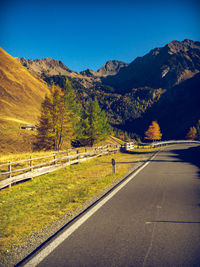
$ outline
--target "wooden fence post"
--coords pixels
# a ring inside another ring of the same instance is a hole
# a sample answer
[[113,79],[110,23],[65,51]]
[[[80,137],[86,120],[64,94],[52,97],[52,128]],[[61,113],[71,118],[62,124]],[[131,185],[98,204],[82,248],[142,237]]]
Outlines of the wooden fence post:
[[54,159],[54,165],[56,165],[56,154],[53,155]]
[[77,148],[77,159],[79,162],[79,150]]
[[33,171],[32,160],[32,156],[30,156],[30,171],[32,172]]
[[[69,150],[67,150],[67,157],[69,157]],[[71,159],[67,158],[67,162],[71,161],[69,160]]]
[[9,162],[8,169],[9,174],[9,178],[13,177],[12,176],[12,169],[11,162]]

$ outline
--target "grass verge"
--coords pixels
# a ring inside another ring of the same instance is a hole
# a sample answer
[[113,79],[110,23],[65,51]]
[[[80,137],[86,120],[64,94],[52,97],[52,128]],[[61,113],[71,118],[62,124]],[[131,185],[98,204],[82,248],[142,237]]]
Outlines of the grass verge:
[[[19,184],[7,189],[0,191],[0,211],[1,215],[0,232],[0,256],[3,257],[11,251],[13,247],[24,243],[33,233],[37,233],[46,227],[50,226],[54,222],[62,218],[65,214],[69,214],[81,208],[85,202],[92,198],[111,186],[114,181],[124,175],[133,164],[138,164],[138,160],[143,161],[147,155],[140,153],[140,155],[136,154],[117,153],[89,160],[80,164],[72,165],[49,174],[38,177],[25,183]],[[111,160],[113,157],[116,162],[116,174],[112,174],[112,169]],[[143,148],[144,153],[146,152]]]

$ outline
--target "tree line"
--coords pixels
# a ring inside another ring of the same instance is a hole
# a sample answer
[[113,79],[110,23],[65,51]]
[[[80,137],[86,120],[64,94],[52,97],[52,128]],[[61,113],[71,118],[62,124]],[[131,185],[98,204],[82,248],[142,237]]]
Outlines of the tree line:
[[[33,145],[35,150],[60,150],[65,142],[70,142],[72,146],[76,147],[85,146],[92,146],[98,142],[106,139],[111,132],[111,127],[104,111],[102,111],[96,98],[89,98],[84,109],[78,100],[70,81],[66,78],[63,90],[61,90],[59,86],[52,85],[49,96],[47,94],[41,105],[41,115],[38,122],[36,139]],[[161,139],[162,135],[159,124],[154,120],[145,133],[144,139],[153,141]],[[113,127],[112,131],[116,137],[120,138],[126,142],[135,139],[140,142],[140,137],[133,133],[129,133]],[[200,119],[196,126],[191,127],[186,137],[193,140],[200,140]]]
[[41,105],[41,115],[38,124],[36,125],[37,131],[36,139],[33,145],[35,150],[60,150],[65,141],[70,142],[74,146],[93,146],[94,143],[106,139],[110,133],[111,129],[104,111],[102,111],[98,103],[97,99],[89,99],[85,108],[84,109],[78,101],[75,93],[69,80],[66,78],[64,89],[63,91],[57,86],[53,85],[50,91],[50,95],[47,95]]
[[[38,122],[36,139],[33,145],[34,150],[60,150],[65,142],[70,142],[73,147],[88,146],[92,146],[97,142],[105,140],[112,131],[115,136],[127,142],[134,139],[141,143],[140,137],[133,133],[128,133],[116,128],[111,128],[105,113],[100,107],[96,98],[88,98],[87,104],[83,109],[82,105],[78,101],[75,93],[70,81],[66,78],[63,90],[53,84],[50,89],[50,94],[45,96],[45,98],[41,105],[41,115]],[[153,121],[149,128],[145,133],[145,139],[150,140],[160,140],[162,135],[160,131],[160,128],[157,122]]]

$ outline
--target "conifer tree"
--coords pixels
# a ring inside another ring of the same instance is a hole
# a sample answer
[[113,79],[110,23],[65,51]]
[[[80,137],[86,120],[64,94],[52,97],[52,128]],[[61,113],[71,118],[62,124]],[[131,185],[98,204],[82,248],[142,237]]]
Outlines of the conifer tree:
[[46,96],[44,101],[41,106],[41,114],[39,122],[37,126],[37,130],[38,132],[36,137],[36,141],[33,148],[41,150],[41,149],[46,150],[60,150],[64,133],[66,125],[68,115],[69,117],[69,112],[64,100],[64,95],[60,88],[53,85],[51,89],[51,93],[50,96]]
[[159,125],[156,121],[153,121],[151,125],[150,125],[148,129],[145,133],[145,139],[150,140],[160,140],[162,136]]
[[52,135],[54,142],[53,148],[56,150],[59,150],[61,146],[62,139],[64,126],[64,120],[66,116],[64,101],[64,95],[59,87],[52,86],[52,94],[50,99],[51,101],[52,107],[51,111],[52,125]]
[[77,129],[76,136],[77,134],[76,140],[74,140],[73,144],[77,146],[80,145],[84,146],[87,145],[93,146],[94,143],[98,141],[105,140],[108,135],[110,132],[110,126],[108,123],[107,118],[104,111],[101,111],[97,100],[95,97],[95,100],[89,99],[88,105],[86,109],[83,113],[80,120],[79,125]]
[[197,129],[193,126],[194,127],[190,127],[190,129],[188,133],[187,134],[186,138],[190,140],[195,140],[197,136]]
[[66,78],[64,89],[65,97],[64,96],[65,106],[69,107],[68,108],[69,113],[68,122],[68,127],[67,138],[70,139],[68,138],[72,139],[76,134],[77,129],[79,121],[80,121],[81,113],[82,113],[81,106],[77,99],[77,97],[71,84],[71,83],[67,77]]
[[85,113],[84,111],[83,113],[78,124],[78,126],[76,130],[76,137],[73,141],[72,139],[72,145],[76,147],[79,146],[85,146],[90,145],[89,132],[90,125],[89,124],[88,118]]
[[69,80],[66,77],[66,82],[63,93],[58,86],[53,85],[51,89],[51,94],[45,97],[45,99],[41,106],[41,116],[37,128],[38,132],[36,137],[36,141],[34,144],[34,148],[40,150],[60,150],[64,139],[71,141],[74,136],[76,132],[78,122],[80,121],[81,113],[81,109],[80,104],[78,104],[77,98],[75,93]]
[[39,124],[37,126],[37,131],[36,142],[32,145],[34,145],[34,149],[39,150],[47,150],[52,149],[54,143],[52,135],[52,125],[51,114],[50,115],[51,106],[50,99],[47,95],[41,106],[41,115],[39,120]]

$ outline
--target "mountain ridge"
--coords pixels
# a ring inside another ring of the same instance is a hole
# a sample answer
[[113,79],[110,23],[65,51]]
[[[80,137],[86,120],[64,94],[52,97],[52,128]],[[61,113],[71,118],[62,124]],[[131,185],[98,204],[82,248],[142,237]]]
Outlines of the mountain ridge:
[[[77,97],[84,107],[89,98],[97,98],[102,109],[106,111],[110,123],[115,127],[129,131],[138,134],[142,136],[148,125],[153,120],[157,120],[164,132],[163,133],[163,138],[184,138],[186,132],[200,117],[200,109],[197,103],[200,103],[200,79],[200,42],[187,39],[181,42],[177,41],[173,41],[162,47],[155,48],[145,55],[135,59],[129,64],[118,61],[107,61],[96,73],[91,68],[79,73],[72,71],[60,61],[48,58],[44,60],[29,60],[21,59],[23,65],[48,84],[56,84],[64,88],[66,76],[71,81],[77,95]],[[176,131],[171,130],[176,126]],[[170,113],[172,109],[174,114]],[[169,119],[168,114],[171,114]]]
[[154,88],[162,87],[163,88],[169,88],[187,79],[192,77],[200,71],[200,42],[187,39],[186,38],[183,42],[173,41],[163,47],[153,49],[148,53],[142,57],[138,57],[133,61],[126,67],[122,69],[114,76],[109,76],[102,79],[102,82],[113,87],[118,91],[122,92],[125,87],[126,91],[130,90],[135,87],[139,87],[148,86]]
[[[100,81],[100,77],[105,77],[111,75],[116,75],[122,67],[128,66],[128,63],[116,60],[110,60],[108,61],[99,69],[96,72],[90,69],[87,69],[83,71],[79,72],[73,71],[66,66],[62,61],[50,58],[38,59],[26,59],[23,57],[21,58],[17,58],[21,64],[34,74],[37,75],[42,78],[58,75],[62,75],[75,79],[79,80],[84,86],[90,86],[90,82],[96,82]],[[89,82],[89,85],[86,84]]]
[[[107,61],[96,73],[89,69],[81,72],[79,77],[68,76],[74,87],[80,100],[84,103],[90,97],[97,97],[102,108],[106,111],[110,121],[114,125],[135,132],[141,135],[141,131],[133,128],[131,125],[138,125],[144,130],[141,124],[149,123],[149,116],[153,120],[160,120],[161,126],[165,116],[168,123],[167,114],[161,111],[166,107],[170,109],[170,93],[172,98],[175,97],[176,101],[172,101],[174,105],[181,106],[177,97],[169,92],[176,90],[180,90],[181,86],[185,81],[189,80],[188,84],[194,83],[190,80],[200,72],[200,42],[186,39],[182,42],[174,40],[162,47],[155,48],[151,50],[147,54],[142,57],[138,57],[129,64],[118,61]],[[63,87],[65,76],[56,75],[44,78],[46,82],[58,84]],[[186,91],[182,90],[182,95],[187,95],[190,91],[198,95],[198,90],[195,91],[188,85]],[[189,127],[189,122],[183,127],[180,126],[180,137],[183,138],[187,127]],[[196,114],[191,114],[191,123],[194,121],[192,117],[196,117],[198,113],[200,119],[199,110],[196,105]],[[158,105],[163,116],[159,116],[159,112],[153,107]],[[187,109],[191,107],[191,102],[186,101],[185,97]],[[174,125],[180,121],[179,117]],[[183,116],[187,117],[186,110]],[[169,133],[164,136],[168,139]],[[96,76],[99,71],[101,76]],[[190,97],[194,98],[191,92]],[[165,102],[161,99],[167,99]],[[145,116],[149,113],[152,115]],[[111,75],[107,75],[110,71]],[[138,124],[137,121],[142,122]]]

